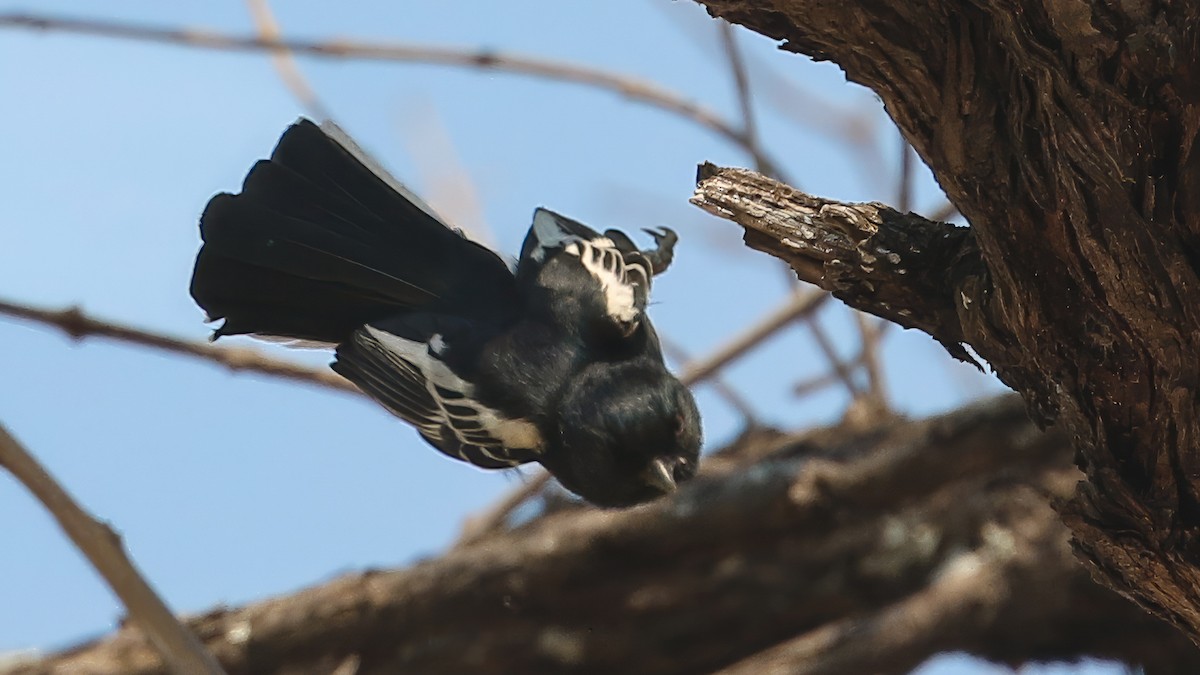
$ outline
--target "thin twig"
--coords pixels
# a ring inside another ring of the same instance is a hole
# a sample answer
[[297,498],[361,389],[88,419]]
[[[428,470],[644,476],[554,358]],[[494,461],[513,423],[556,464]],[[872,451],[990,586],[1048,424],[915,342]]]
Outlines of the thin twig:
[[[745,139],[744,148],[754,162],[756,171],[774,178],[790,185],[798,187],[794,179],[774,174],[765,158],[758,135],[756,119],[754,113],[750,81],[745,60],[738,46],[733,25],[723,20],[717,22],[718,30],[730,68],[740,109],[743,135]],[[786,287],[790,290],[795,288],[798,283],[796,276],[787,264],[782,264],[778,267],[783,274]]]
[[858,311],[852,311],[858,326],[861,342],[861,349],[859,359],[868,378],[868,394],[877,406],[888,407],[885,385],[879,355],[879,347],[883,333],[891,323],[883,320],[871,321],[866,314]]
[[797,383],[793,388],[793,394],[797,397],[804,397],[830,386],[841,383],[841,378],[835,373],[831,371],[818,376]]
[[[718,21],[718,28],[731,71],[741,114],[742,130],[746,149],[754,161],[756,170],[769,175],[758,136],[749,78],[742,54],[737,44],[733,25],[726,21]],[[778,176],[772,176],[782,181],[795,184]]]
[[806,322],[819,349],[830,364],[832,372],[844,386],[852,399],[858,399],[863,393],[861,387],[854,380],[852,369],[841,359],[832,343],[832,341],[817,320],[815,314],[810,316]]
[[53,516],[66,534],[102,577],[124,605],[132,619],[140,628],[174,672],[201,675],[223,675],[224,670],[193,633],[181,624],[125,554],[118,534],[110,527],[86,513],[21,444],[0,423],[0,464],[31,492]]
[[538,495],[550,481],[552,475],[542,470],[479,515],[468,518],[463,524],[462,531],[454,547],[461,547],[479,540],[491,533],[506,527],[513,512]]
[[[745,425],[752,427],[759,425],[759,420],[749,402],[743,397],[719,374],[712,378],[711,385],[716,393],[722,397],[727,403],[742,415]],[[664,352],[678,364],[677,368],[686,371],[693,360],[687,352],[677,343],[664,336],[660,336]]]
[[226,348],[169,337],[88,317],[77,307],[61,310],[45,310],[0,300],[0,314],[16,317],[56,327],[75,339],[97,336],[148,347],[168,352],[187,355],[219,364],[233,371],[246,371],[347,392],[361,393],[354,385],[330,370],[310,368],[299,364],[272,358],[258,351],[244,348]]
[[[880,390],[879,399],[886,404],[886,398],[883,394],[883,378],[881,372],[874,375],[869,374],[871,369],[879,369],[878,361],[873,365],[868,364],[868,360],[877,359],[878,351],[878,344],[882,341],[882,336],[894,323],[883,320],[879,320],[872,326],[868,323],[867,333],[858,353],[854,359],[847,364],[851,369],[862,368],[867,370],[873,386],[877,383]],[[841,379],[835,371],[831,370],[823,374],[797,383],[793,388],[793,394],[798,397],[803,397],[831,385],[840,383]],[[862,312],[856,312],[856,315],[865,316]]]
[[908,212],[911,207],[911,200],[913,173],[913,154],[906,139],[900,137],[900,165],[898,174],[897,197],[896,209],[902,213]]
[[828,293],[822,291],[796,292],[784,305],[783,305],[759,322],[740,334],[706,358],[700,360],[689,368],[679,377],[685,385],[691,386],[711,378],[725,366],[744,355],[759,344],[793,322],[817,310],[829,297]]
[[[806,90],[791,78],[784,76],[768,63],[743,52],[741,57],[747,76],[757,82],[755,104],[771,108],[784,120],[804,129],[815,131],[819,135],[841,139],[854,151],[866,176],[876,176],[884,160],[875,143],[877,127],[861,105],[856,111],[848,106],[836,105],[814,92]],[[676,11],[667,3],[653,3],[679,28],[683,36],[693,42],[700,54],[715,59],[720,52],[714,45],[712,26],[714,20],[703,12]],[[716,19],[716,23],[728,23],[722,19]]]
[[402,133],[407,148],[414,161],[420,180],[426,191],[425,197],[443,219],[451,225],[462,230],[470,238],[490,248],[494,247],[496,238],[485,217],[477,188],[468,169],[464,166],[448,129],[441,116],[433,105],[414,103],[407,106],[402,119]]
[[943,222],[948,221],[958,214],[959,212],[956,206],[948,200],[937,208],[930,210],[928,218],[932,221]]
[[[120,22],[12,13],[0,14],[0,27],[66,32],[224,51],[275,51],[283,49],[309,56],[355,60],[409,62],[494,70],[521,74],[583,85],[612,92],[634,101],[666,111],[698,124],[742,148],[747,148],[747,140],[743,131],[706,108],[653,84],[625,76],[582,66],[487,50],[471,50],[439,46],[340,40],[265,39],[258,36],[238,36],[197,29],[159,28]],[[764,156],[764,173],[780,175],[778,163]]]
[[[284,84],[311,115],[319,120],[333,119],[331,114],[298,67],[290,49],[284,47],[272,49],[272,62]],[[260,39],[267,42],[279,42],[281,38],[281,29],[270,7],[268,0],[247,0],[247,6],[254,20]]]

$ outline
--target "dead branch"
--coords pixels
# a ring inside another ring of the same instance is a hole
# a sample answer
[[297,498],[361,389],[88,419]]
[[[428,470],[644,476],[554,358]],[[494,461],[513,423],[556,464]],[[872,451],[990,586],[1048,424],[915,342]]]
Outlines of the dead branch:
[[944,345],[956,358],[972,361],[962,346],[963,333],[958,314],[958,305],[967,311],[979,306],[980,278],[984,273],[979,253],[969,230],[927,220],[913,214],[902,214],[879,203],[851,204],[815,197],[751,171],[704,164],[699,169],[697,187],[691,202],[712,214],[734,221],[746,229],[746,245],[788,261],[800,279],[821,287],[852,307],[928,333]]
[[147,638],[155,651],[175,672],[202,675],[223,675],[224,671],[194,635],[180,623],[126,555],[119,536],[112,528],[87,514],[78,504],[4,427],[0,424],[0,466],[13,475],[51,514],[76,547],[88,560],[124,605],[137,627],[137,633]]

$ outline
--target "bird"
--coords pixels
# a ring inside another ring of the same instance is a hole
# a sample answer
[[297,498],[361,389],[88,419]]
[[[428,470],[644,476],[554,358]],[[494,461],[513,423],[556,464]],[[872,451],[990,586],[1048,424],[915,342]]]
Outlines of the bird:
[[190,285],[190,295],[216,326],[211,339],[238,334],[335,350],[331,368],[414,429],[430,445],[446,455],[484,469],[508,469],[536,461],[567,490],[601,507],[629,507],[667,495],[696,474],[702,438],[700,415],[691,392],[665,366],[660,339],[647,315],[652,280],[671,265],[678,236],[670,228],[646,229],[654,246],[641,250],[620,230],[599,231],[545,208],[537,208],[515,264],[451,227],[334,124],[301,118],[283,133],[269,158],[254,163],[238,193],[218,193],[206,204],[199,221],[201,240]]

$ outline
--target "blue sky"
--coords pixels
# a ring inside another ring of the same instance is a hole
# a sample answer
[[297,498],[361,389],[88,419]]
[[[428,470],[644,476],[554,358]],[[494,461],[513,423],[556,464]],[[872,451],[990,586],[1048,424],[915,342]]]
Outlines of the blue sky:
[[[188,613],[283,593],[365,567],[396,566],[436,552],[455,538],[464,517],[487,506],[516,483],[513,475],[482,472],[442,457],[381,409],[356,397],[225,372],[215,366],[98,340],[75,343],[47,328],[0,317],[2,421],[95,513],[116,526],[137,562],[173,607]],[[222,53],[97,38],[0,31],[0,298],[45,306],[78,305],[96,316],[199,341],[209,333],[186,290],[198,241],[196,218],[213,192],[236,189],[246,171],[302,111],[263,55]],[[738,229],[687,205],[698,161],[747,166],[744,154],[710,132],[607,92],[496,72],[418,65],[302,60],[299,65],[340,124],[434,206],[448,184],[439,176],[461,169],[469,178],[498,250],[515,253],[534,207],[544,205],[599,227],[673,226],[683,237],[673,271],[656,284],[655,325],[695,356],[704,355],[782,302],[789,288],[776,261],[743,248]],[[659,0],[455,2],[353,4],[334,14],[327,2],[277,2],[278,18],[288,36],[376,39],[512,51],[624,73],[659,84],[736,120],[737,105],[712,24],[694,3]],[[840,199],[893,201],[899,141],[876,98],[830,66],[776,51],[770,40],[739,30],[748,57],[793,84],[760,83],[760,126],[766,143],[804,190]],[[0,566],[0,651],[60,646],[111,630],[122,611],[36,502],[6,475],[0,475],[0,503],[8,544]],[[729,380],[768,422],[792,428],[834,420],[847,401],[837,388],[800,400],[790,394],[792,385],[827,369],[807,330],[796,326],[726,371]],[[893,329],[884,350],[891,401],[906,414],[926,415],[1002,389],[993,379],[951,361],[930,338]],[[0,11],[26,10],[248,33],[253,25],[243,2],[105,2],[42,0],[24,4],[0,2]],[[795,91],[791,109],[833,124],[859,115],[874,127],[874,160],[855,155],[817,129],[799,127],[766,103],[766,94]],[[736,434],[741,419],[706,387],[697,391],[710,448]],[[820,317],[845,356],[858,349],[847,313],[831,305]],[[923,674],[1009,672],[959,656],[925,665]],[[920,169],[913,207],[928,210],[941,202],[937,185]],[[1119,672],[1108,665],[1028,668],[1028,673]],[[284,353],[317,366],[330,360],[323,352]]]

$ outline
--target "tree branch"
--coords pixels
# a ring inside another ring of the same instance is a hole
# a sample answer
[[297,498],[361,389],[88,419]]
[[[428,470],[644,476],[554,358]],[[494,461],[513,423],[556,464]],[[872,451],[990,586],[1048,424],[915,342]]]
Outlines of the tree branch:
[[873,673],[877,675],[904,675],[918,666],[938,644],[945,642],[947,634],[956,634],[979,623],[978,613],[994,611],[1014,589],[1007,588],[1014,575],[1006,568],[1003,558],[1012,554],[1010,550],[995,550],[1001,546],[985,543],[981,550],[963,553],[950,560],[928,587],[866,618],[849,618],[823,627],[763,652],[721,671],[719,675],[758,675],[762,673],[787,673],[791,675],[835,675],[843,673]]
[[[933,335],[962,359],[961,343],[970,344],[1025,401],[1039,424],[1062,423],[1077,440],[1079,460],[1089,479],[1062,509],[1082,555],[1107,582],[1200,642],[1200,399],[1196,395],[1200,358],[1200,47],[1200,5],[1152,0],[1140,3],[928,0],[905,3],[842,3],[825,0],[701,0],[711,13],[781,41],[782,48],[837,63],[851,80],[871,88],[972,229],[931,240],[937,229],[903,215],[918,243],[889,240],[900,228],[868,223],[828,227],[836,259],[802,253],[788,258],[820,263],[807,271],[852,304]],[[862,242],[899,256],[899,266],[884,276],[921,274],[898,287],[901,297],[886,298],[893,290],[872,282],[879,269],[853,251]],[[748,199],[740,210],[768,225],[779,222],[770,214],[789,206],[762,194],[759,205]],[[896,305],[913,313],[897,317]]]
[[286,361],[272,358],[258,351],[245,348],[226,348],[174,338],[89,317],[76,307],[63,310],[48,310],[0,300],[0,315],[7,315],[56,327],[74,339],[96,336],[147,347],[162,351],[189,356],[216,363],[234,372],[253,372],[287,380],[346,392],[361,393],[353,384],[328,369],[315,369]]
[[125,554],[118,534],[110,527],[87,514],[75,501],[22,446],[4,427],[0,424],[0,468],[6,469],[33,494],[51,514],[76,547],[88,560],[125,606],[138,628],[138,634],[149,638],[150,644],[175,672],[202,675],[223,675],[224,671],[193,634],[179,622]]
[[[232,673],[328,672],[354,658],[361,673],[415,672],[462,673],[656,673],[711,672],[761,653],[782,660],[808,643],[827,666],[812,672],[851,675],[862,663],[913,662],[944,650],[966,650],[1008,663],[1089,655],[1145,665],[1200,669],[1200,654],[1184,639],[1113,593],[1094,584],[1070,554],[1065,531],[1047,504],[1047,496],[1068,495],[1079,474],[1069,466],[1071,452],[1062,434],[1041,434],[1025,419],[1020,402],[1010,398],[924,422],[893,422],[867,429],[833,428],[792,437],[755,431],[707,460],[701,474],[671,498],[622,512],[571,506],[509,531],[500,529],[405,570],[350,575],[310,590],[233,610],[217,610],[191,624]],[[10,671],[8,675],[71,672],[86,661],[92,673],[163,673],[139,638],[126,631]],[[980,561],[978,578],[996,581],[960,608],[945,599],[970,560]],[[925,632],[922,642],[906,638],[902,620],[906,615],[954,630]],[[846,662],[851,634],[869,652]]]
[[969,230],[926,220],[914,214],[902,214],[879,203],[852,204],[814,197],[749,170],[719,167],[706,163],[699,167],[696,191],[690,202],[715,215],[735,222],[745,228],[746,245],[787,261],[801,280],[817,285],[852,307],[930,334],[958,359],[974,363],[963,347],[963,335],[958,308],[970,309],[985,290],[982,262]]

